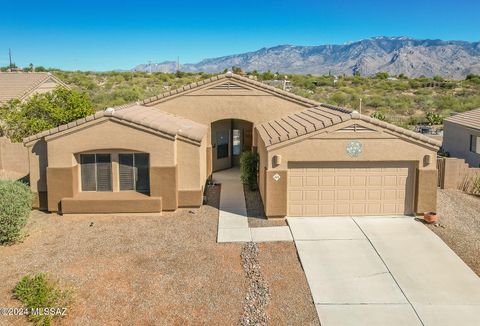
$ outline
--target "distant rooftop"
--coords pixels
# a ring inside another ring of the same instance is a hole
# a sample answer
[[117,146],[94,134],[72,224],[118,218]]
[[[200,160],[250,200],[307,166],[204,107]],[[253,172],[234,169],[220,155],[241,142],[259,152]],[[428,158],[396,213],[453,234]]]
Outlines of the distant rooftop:
[[473,110],[462,113],[459,113],[452,116],[444,119],[446,121],[454,123],[475,129],[476,129],[480,130],[480,108],[478,108]]
[[8,101],[12,99],[18,99],[22,100],[44,82],[51,78],[52,78],[60,84],[66,87],[66,85],[53,75],[47,72],[0,72],[0,103]]

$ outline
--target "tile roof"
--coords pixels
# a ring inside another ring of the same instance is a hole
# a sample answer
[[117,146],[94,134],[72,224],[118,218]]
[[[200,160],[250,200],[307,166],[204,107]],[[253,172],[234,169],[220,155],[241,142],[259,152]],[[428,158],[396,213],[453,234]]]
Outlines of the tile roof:
[[263,83],[250,78],[227,72],[227,73],[214,76],[210,78],[189,84],[155,96],[143,100],[139,103],[146,105],[151,105],[155,103],[195,89],[202,86],[222,80],[237,80],[239,81],[261,89],[268,92],[273,93],[281,97],[287,98],[305,105],[306,106],[315,106],[320,104],[319,102],[300,96],[294,94]]
[[462,113],[459,113],[452,116],[444,119],[446,121],[454,123],[468,127],[480,130],[480,108]]
[[104,118],[131,123],[171,136],[171,137],[180,136],[196,142],[201,142],[203,138],[207,133],[208,127],[204,125],[179,116],[168,113],[155,108],[151,108],[137,104],[129,104],[96,112],[95,114],[40,133],[26,138],[22,142],[28,143],[44,137],[53,135],[62,131],[76,127],[90,121]]
[[12,99],[22,99],[44,82],[49,79],[52,78],[64,87],[68,87],[61,81],[49,72],[36,72],[32,73],[16,72],[0,72],[0,103],[8,101]]
[[260,136],[267,147],[300,137],[342,122],[353,119],[357,119],[368,122],[388,130],[423,142],[436,147],[441,147],[441,142],[415,132],[369,117],[347,109],[326,104],[320,104],[319,106],[305,109],[305,110],[287,115],[283,117],[260,124],[256,127]]

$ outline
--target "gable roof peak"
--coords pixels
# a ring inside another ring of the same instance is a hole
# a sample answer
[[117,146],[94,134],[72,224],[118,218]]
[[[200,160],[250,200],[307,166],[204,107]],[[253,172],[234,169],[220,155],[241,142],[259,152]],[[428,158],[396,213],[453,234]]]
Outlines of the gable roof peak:
[[140,101],[140,104],[147,105],[151,105],[154,103],[188,91],[190,91],[201,86],[216,82],[222,80],[230,79],[259,88],[267,92],[298,102],[303,103],[303,105],[312,107],[320,105],[319,102],[282,90],[251,78],[247,77],[228,71],[227,73],[215,75],[207,79],[201,80],[163,93]]

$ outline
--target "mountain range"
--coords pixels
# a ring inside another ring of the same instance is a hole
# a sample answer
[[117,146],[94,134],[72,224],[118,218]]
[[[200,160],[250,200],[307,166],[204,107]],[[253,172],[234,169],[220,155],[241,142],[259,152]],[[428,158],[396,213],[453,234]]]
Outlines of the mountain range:
[[[250,52],[214,58],[205,59],[197,63],[181,64],[180,70],[186,72],[196,72],[217,73],[233,67],[238,67],[245,71],[255,71],[263,72],[269,70],[273,72],[321,75],[329,74],[336,75],[352,75],[356,73],[363,75],[373,75],[379,72],[387,72],[392,75],[403,74],[412,77],[425,76],[429,77],[438,76],[459,79],[469,74],[480,74],[480,42],[429,40],[423,40],[406,37],[387,37],[381,36],[341,45],[296,46],[292,45],[281,45]],[[159,63],[140,64],[135,67],[131,71],[156,72],[175,72],[178,64],[174,61],[166,61]]]

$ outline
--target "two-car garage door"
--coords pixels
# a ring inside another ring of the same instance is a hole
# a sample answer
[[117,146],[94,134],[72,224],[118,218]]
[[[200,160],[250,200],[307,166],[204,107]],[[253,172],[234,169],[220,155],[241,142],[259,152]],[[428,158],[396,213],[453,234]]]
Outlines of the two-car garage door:
[[413,164],[406,162],[354,162],[318,163],[290,163],[288,174],[288,216],[295,216],[356,215],[395,215],[412,213],[413,183]]

